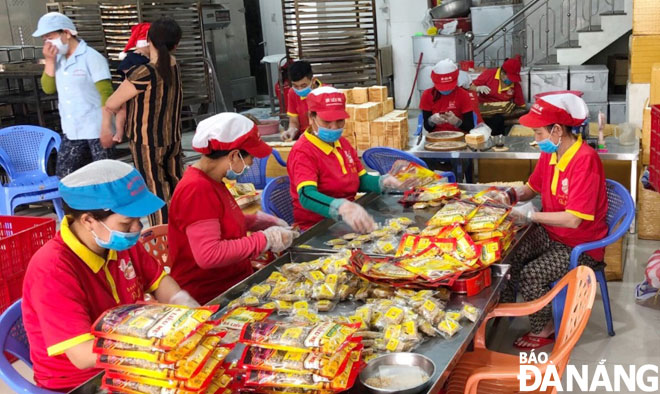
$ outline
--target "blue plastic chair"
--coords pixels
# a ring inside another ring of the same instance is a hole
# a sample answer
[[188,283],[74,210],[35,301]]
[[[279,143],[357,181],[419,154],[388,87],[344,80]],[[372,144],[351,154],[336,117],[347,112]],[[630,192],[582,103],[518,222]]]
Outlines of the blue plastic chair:
[[30,351],[26,333],[23,327],[21,309],[21,300],[18,300],[7,309],[0,317],[0,380],[4,381],[12,390],[18,393],[55,394],[55,392],[43,389],[36,386],[30,382],[17,372],[6,357],[5,352],[9,353],[16,357],[32,368],[32,363],[30,359]]
[[[392,167],[395,161],[400,160],[405,160],[419,165],[425,168],[428,168],[427,164],[421,159],[405,151],[387,147],[376,147],[367,149],[363,153],[362,158],[368,167],[377,171],[382,175],[387,174]],[[447,178],[451,184],[457,180],[453,172],[442,172],[440,175]]]
[[[608,235],[601,240],[587,243],[576,246],[572,251],[568,269],[569,271],[577,267],[579,256],[584,252],[607,246],[616,242],[628,231],[635,216],[635,209],[634,202],[630,194],[622,185],[615,181],[607,179],[606,182],[607,189],[608,209],[606,219],[608,227]],[[595,270],[596,277],[599,283],[604,307],[608,332],[611,337],[615,335],[613,327],[609,295],[604,270],[603,268]],[[566,291],[561,291],[553,301],[553,313],[555,328],[555,333],[559,332],[563,310],[565,303]]]
[[272,179],[264,188],[261,200],[262,208],[264,212],[278,217],[284,220],[291,225],[294,223],[293,207],[291,194],[290,191],[290,182],[288,176],[282,176]]
[[[270,156],[263,158],[254,158],[253,166],[237,179],[237,182],[244,183],[253,183],[256,189],[264,189],[267,184],[273,178],[266,178],[266,169]],[[286,163],[277,151],[273,149],[272,155],[281,166],[286,167]]]
[[55,132],[43,127],[28,125],[6,127],[0,131],[0,164],[9,177],[9,182],[0,186],[0,215],[13,215],[15,208],[20,205],[48,200],[52,200],[58,216],[61,220],[64,214],[58,187],[59,179],[55,176],[48,176],[46,169],[49,157],[53,150],[58,151],[61,143],[61,137]]

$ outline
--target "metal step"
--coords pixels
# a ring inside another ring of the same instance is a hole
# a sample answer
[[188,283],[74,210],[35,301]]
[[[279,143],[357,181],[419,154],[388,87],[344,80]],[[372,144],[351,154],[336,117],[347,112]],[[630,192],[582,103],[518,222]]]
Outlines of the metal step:
[[608,11],[601,13],[600,12],[600,16],[613,16],[626,15],[626,12],[623,10],[616,10],[614,11]]
[[576,31],[579,33],[596,32],[601,32],[603,31],[601,25],[593,25]]
[[581,48],[581,47],[578,40],[571,40],[569,41],[554,47],[557,49],[576,48]]

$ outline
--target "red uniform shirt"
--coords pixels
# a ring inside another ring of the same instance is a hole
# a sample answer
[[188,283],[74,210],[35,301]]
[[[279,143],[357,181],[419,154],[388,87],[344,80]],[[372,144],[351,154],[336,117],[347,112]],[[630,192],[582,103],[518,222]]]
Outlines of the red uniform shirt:
[[525,100],[520,83],[514,83],[511,85],[503,87],[500,81],[500,72],[501,68],[492,68],[482,72],[477,79],[472,82],[476,86],[488,86],[491,90],[489,94],[478,94],[480,102],[493,102],[512,101],[518,106],[525,106]]
[[[582,219],[581,224],[575,229],[557,227],[544,225],[551,238],[571,247],[585,243],[599,240],[605,237],[608,232],[606,217],[608,207],[605,176],[601,161],[596,152],[579,138],[558,161],[556,154],[542,153],[533,173],[529,178],[528,185],[535,191],[541,194],[543,212],[568,212]],[[604,248],[585,252],[598,261],[602,261],[604,257]]]
[[[309,126],[308,110],[307,105],[306,98],[300,97],[292,88],[288,90],[287,105],[287,116],[294,117],[298,118],[299,124],[299,132],[300,134],[306,131]],[[313,88],[322,86],[321,82],[317,80],[312,81]]]
[[211,219],[219,219],[221,227],[221,238],[230,240],[245,237],[247,232],[244,214],[225,185],[215,181],[202,171],[194,167],[189,167],[175,189],[169,208],[168,239],[169,258],[172,262],[171,275],[183,289],[189,292],[191,296],[201,304],[205,304],[240,281],[252,274],[252,268],[249,258],[229,267],[204,269],[196,264],[186,232],[188,226],[199,221]]
[[293,202],[295,223],[305,230],[322,220],[322,216],[302,207],[299,200],[298,192],[302,187],[311,185],[316,186],[319,192],[334,198],[353,200],[359,188],[360,182],[360,176],[366,172],[362,165],[357,153],[347,140],[341,137],[332,147],[307,131],[296,143],[289,154],[287,169],[289,175]]
[[68,390],[80,385],[100,371],[94,368],[81,370],[74,366],[64,353],[71,348],[94,338],[90,332],[91,326],[104,311],[118,305],[143,300],[146,293],[155,291],[166,274],[160,264],[149,255],[140,243],[125,251],[109,251],[107,261],[95,254],[80,242],[70,230],[66,217],[62,222],[60,232],[35,253],[30,262],[24,279],[22,309],[23,321],[28,337],[35,381],[39,386],[58,391]]
[[473,109],[473,111],[476,116],[476,120],[474,123],[475,128],[478,124],[483,122],[483,120],[480,113],[479,104],[478,93],[471,90],[464,89],[468,94],[470,97]]
[[[433,88],[428,89],[423,92],[420,101],[420,109],[423,111],[428,111],[434,114],[438,113],[442,114],[450,111],[454,113],[458,118],[462,119],[464,114],[474,111],[474,107],[470,96],[466,90],[458,87],[447,95],[442,95]],[[433,131],[462,131],[461,129],[449,123],[445,123],[436,125]]]

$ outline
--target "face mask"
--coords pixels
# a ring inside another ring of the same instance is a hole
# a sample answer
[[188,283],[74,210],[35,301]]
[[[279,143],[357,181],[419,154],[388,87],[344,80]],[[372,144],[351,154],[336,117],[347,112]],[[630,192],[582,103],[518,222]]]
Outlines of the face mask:
[[438,92],[442,95],[448,95],[454,91],[452,90],[447,90],[445,91],[440,91]]
[[312,90],[311,86],[308,86],[307,88],[299,90],[294,88],[295,93],[299,96],[305,98]]
[[553,143],[550,139],[550,137],[549,137],[537,143],[539,148],[542,152],[551,154],[556,152],[561,142],[561,137],[557,144]]
[[97,245],[103,248],[118,251],[123,251],[128,249],[134,246],[138,242],[140,235],[141,231],[127,233],[109,229],[103,222],[99,222],[109,231],[110,235],[108,241],[101,240],[95,233],[92,229],[91,232],[95,239]]
[[343,128],[337,129],[330,129],[322,127],[319,126],[318,137],[323,141],[329,143],[333,143],[337,141],[341,136],[343,132]]
[[250,166],[246,165],[243,159],[241,154],[239,152],[239,157],[240,157],[243,164],[243,168],[240,173],[235,172],[232,168],[231,163],[230,164],[230,168],[225,176],[227,179],[232,180],[236,180],[248,170],[249,170]]
[[513,84],[511,83],[513,82],[508,79],[503,79],[503,83],[507,85]]
[[59,37],[55,39],[49,39],[45,41],[49,42],[57,48],[59,54],[63,55],[67,53],[69,48],[69,45],[62,42],[61,37]]

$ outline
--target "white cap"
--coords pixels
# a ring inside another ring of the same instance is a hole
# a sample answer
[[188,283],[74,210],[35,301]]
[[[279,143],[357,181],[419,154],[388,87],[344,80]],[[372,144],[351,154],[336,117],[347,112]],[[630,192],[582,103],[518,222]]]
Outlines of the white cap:
[[201,121],[198,125],[192,141],[192,146],[194,150],[207,155],[213,151],[227,151],[237,149],[241,149],[247,151],[250,155],[260,158],[267,157],[272,152],[272,148],[263,142],[260,138],[256,124],[245,116],[236,113],[224,112],[210,117]]
[[457,70],[458,68],[455,62],[450,59],[445,59],[440,61],[433,67],[432,72],[441,75],[445,74],[449,74]]
[[58,12],[51,12],[44,15],[39,19],[37,29],[32,35],[34,37],[40,37],[52,32],[60,30],[65,30],[69,31],[71,35],[77,35],[78,33],[71,19],[64,15]]

